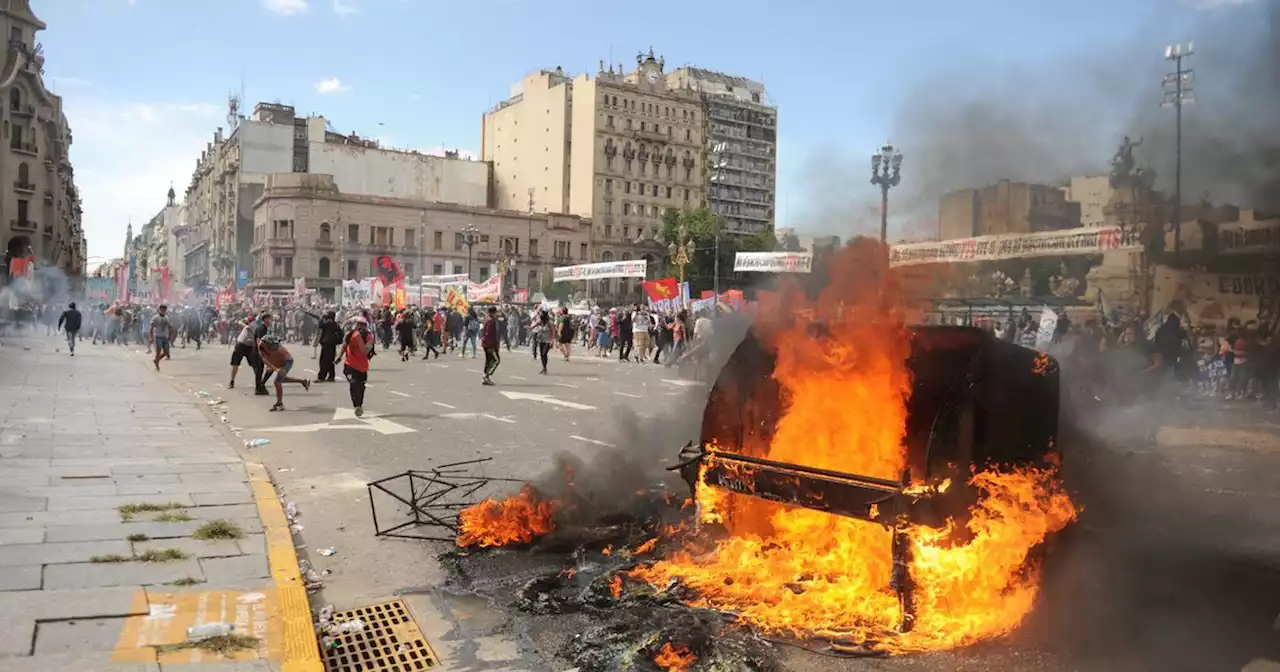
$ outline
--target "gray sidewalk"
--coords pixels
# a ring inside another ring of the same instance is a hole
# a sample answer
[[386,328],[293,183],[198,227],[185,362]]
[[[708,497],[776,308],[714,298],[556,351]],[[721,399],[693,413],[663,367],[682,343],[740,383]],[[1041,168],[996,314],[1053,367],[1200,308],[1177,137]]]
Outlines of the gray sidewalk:
[[[202,411],[203,400],[178,392],[168,379],[149,370],[150,363],[132,347],[80,345],[71,358],[61,337],[4,338],[0,350],[0,670],[162,670],[172,663],[214,663],[214,669],[279,669],[285,647],[280,612],[281,592],[273,589],[263,525],[250,474],[229,437]],[[217,622],[236,622],[236,632],[253,635],[228,656],[182,646],[189,626]],[[193,537],[210,521],[227,521],[220,539],[200,540]]]

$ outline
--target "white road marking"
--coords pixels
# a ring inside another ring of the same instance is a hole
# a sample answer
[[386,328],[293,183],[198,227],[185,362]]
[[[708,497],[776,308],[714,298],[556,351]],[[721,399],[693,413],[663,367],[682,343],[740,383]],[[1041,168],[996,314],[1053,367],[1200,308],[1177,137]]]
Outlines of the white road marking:
[[480,418],[502,422],[510,424],[516,424],[515,420],[509,417],[501,417],[486,413],[477,413],[459,412],[457,413],[449,413],[441,415],[442,418],[455,419],[475,419]]
[[528,378],[521,376],[517,376],[513,375],[509,377],[516,380],[528,380]]
[[470,373],[481,373],[481,370],[477,369],[471,369],[469,368],[465,370]]
[[389,393],[395,395],[408,398],[412,396],[412,395],[405,393],[392,390],[394,391],[389,391]]
[[643,396],[624,392],[616,391],[613,394],[617,396],[639,399],[643,398]]
[[700,386],[704,385],[698,381],[667,379],[660,379],[665,383],[685,387]]
[[560,399],[554,397],[550,395],[506,391],[504,390],[500,393],[507,398],[513,400],[528,400],[578,410],[596,410],[596,407]]
[[456,409],[457,407],[443,402],[433,401],[432,403],[438,406],[449,409]]
[[311,373],[316,373],[316,370],[310,369],[303,369],[304,372]]
[[593,444],[605,447],[609,447],[612,448],[617,445],[606,442],[576,435],[570,435],[569,438]]
[[567,388],[578,389],[578,385],[556,382],[555,385]]

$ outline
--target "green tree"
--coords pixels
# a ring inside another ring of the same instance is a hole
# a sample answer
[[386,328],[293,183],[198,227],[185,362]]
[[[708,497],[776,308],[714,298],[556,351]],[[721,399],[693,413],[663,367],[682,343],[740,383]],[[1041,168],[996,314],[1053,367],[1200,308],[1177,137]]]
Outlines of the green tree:
[[551,274],[544,276],[540,288],[540,290],[548,300],[554,302],[563,301],[567,301],[571,298],[572,290],[572,283],[562,282],[554,282]]
[[[686,211],[668,210],[664,218],[661,233],[663,245],[682,244],[693,239],[696,249],[692,262],[685,268],[685,278],[690,284],[690,291],[696,298],[702,291],[713,289],[715,285],[716,235],[717,217],[708,208]],[[733,269],[735,255],[740,251],[774,251],[778,245],[772,229],[747,236],[722,232],[719,241],[719,274],[721,291],[746,285],[750,280],[745,274],[734,274]],[[679,277],[676,269],[672,266],[672,275]]]

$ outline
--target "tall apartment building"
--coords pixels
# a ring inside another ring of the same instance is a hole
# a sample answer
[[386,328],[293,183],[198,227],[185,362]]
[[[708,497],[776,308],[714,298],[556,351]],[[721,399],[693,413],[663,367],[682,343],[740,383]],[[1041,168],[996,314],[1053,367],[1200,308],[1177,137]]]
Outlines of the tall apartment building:
[[489,204],[490,167],[482,162],[384,148],[357,135],[336,133],[323,116],[298,116],[292,106],[258,102],[251,119],[238,116],[234,103],[229,118],[230,134],[225,136],[221,127],[201,155],[186,192],[186,226],[177,231],[185,246],[185,280],[189,286],[224,286],[233,278],[248,279],[254,267],[254,205],[263,195],[267,176],[282,173],[319,173],[332,175],[339,188],[346,193],[484,207]]
[[27,0],[9,0],[0,7],[0,29],[9,35],[3,65],[0,69],[0,90],[3,96],[2,142],[0,148],[0,229],[4,236],[4,256],[0,282],[7,282],[11,259],[33,256],[38,264],[56,266],[72,277],[83,276],[86,257],[86,243],[81,226],[81,204],[69,155],[72,136],[60,97],[49,92],[44,85],[44,55],[35,35],[47,26],[34,15]]
[[724,230],[731,233],[752,234],[773,228],[776,203],[777,142],[778,107],[769,104],[764,85],[749,79],[694,67],[684,67],[668,74],[667,81],[670,88],[695,91],[702,99],[709,148],[721,147],[722,151],[715,157],[708,194],[709,208],[719,215]]
[[1099,175],[1097,176],[1079,176],[1071,177],[1063,190],[1067,200],[1079,203],[1081,207],[1081,226],[1096,227],[1103,226],[1106,222],[1104,210],[1110,201],[1112,193],[1109,175]]
[[[517,210],[532,208],[540,212],[569,213],[592,220],[591,261],[646,259],[654,274],[665,257],[665,242],[657,239],[666,210],[706,206],[706,118],[701,96],[692,89],[671,87],[664,72],[664,61],[651,52],[637,56],[637,68],[629,73],[602,63],[593,77],[583,73],[571,79],[560,70],[534,72],[513,88],[512,96],[486,113],[483,120],[482,159],[493,162],[495,202],[498,208]],[[605,281],[595,284],[592,294],[630,298],[637,288],[636,281]]]
[[947,240],[994,234],[1025,233],[1080,227],[1081,204],[1068,200],[1061,189],[1053,186],[1001,180],[997,183],[976,189],[964,189],[946,194],[939,199],[939,239]]

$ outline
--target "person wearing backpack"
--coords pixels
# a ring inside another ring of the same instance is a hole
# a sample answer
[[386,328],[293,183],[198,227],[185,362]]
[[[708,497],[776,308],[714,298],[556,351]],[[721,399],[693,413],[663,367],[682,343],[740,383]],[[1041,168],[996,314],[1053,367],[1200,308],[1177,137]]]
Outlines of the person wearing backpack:
[[465,320],[464,325],[465,337],[463,341],[461,350],[460,357],[465,357],[468,343],[471,347],[472,359],[477,357],[477,341],[479,334],[481,325],[477,316],[474,308],[469,308]]

